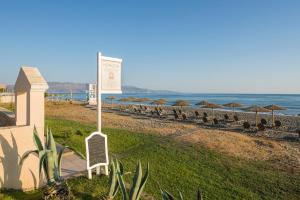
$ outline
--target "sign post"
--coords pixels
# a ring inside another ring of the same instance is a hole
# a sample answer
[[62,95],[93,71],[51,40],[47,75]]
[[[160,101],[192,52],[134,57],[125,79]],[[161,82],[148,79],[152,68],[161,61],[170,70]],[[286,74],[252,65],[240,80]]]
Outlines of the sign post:
[[90,136],[85,139],[86,146],[87,162],[88,178],[91,179],[92,177],[92,170],[96,167],[96,173],[99,174],[101,173],[101,166],[105,167],[104,168],[104,174],[108,176],[108,167],[109,161],[108,157],[107,136],[101,132],[102,128],[101,106],[101,94],[118,94],[122,93],[121,88],[121,69],[122,59],[101,56],[103,55],[98,51],[97,58],[97,132],[92,133]]

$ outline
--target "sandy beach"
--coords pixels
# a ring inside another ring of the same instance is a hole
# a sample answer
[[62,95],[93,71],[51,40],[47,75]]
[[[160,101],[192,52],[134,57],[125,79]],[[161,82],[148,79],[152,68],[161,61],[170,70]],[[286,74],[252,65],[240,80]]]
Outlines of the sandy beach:
[[[145,134],[149,133],[154,134],[158,134],[167,138],[172,138],[178,141],[186,142],[187,144],[198,145],[203,145],[216,151],[239,157],[243,159],[260,160],[268,161],[277,168],[294,173],[300,173],[300,141],[297,134],[292,132],[287,132],[284,130],[279,130],[272,134],[259,132],[255,135],[240,131],[223,130],[218,128],[204,127],[196,123],[176,121],[169,119],[162,119],[155,117],[150,117],[145,115],[129,114],[109,109],[110,105],[104,105],[103,122],[104,127],[110,127],[131,130]],[[86,106],[78,103],[56,103],[48,102],[46,105],[46,113],[47,117],[58,117],[85,123],[96,124],[96,112],[95,108]],[[299,119],[295,117],[280,116],[280,119],[290,122],[290,124],[297,124]],[[253,118],[253,114],[243,113],[238,113],[239,117],[244,118]],[[216,115],[223,115],[224,111],[216,111]],[[184,112],[190,113],[192,110],[185,108]],[[292,130],[292,127],[287,128]]]

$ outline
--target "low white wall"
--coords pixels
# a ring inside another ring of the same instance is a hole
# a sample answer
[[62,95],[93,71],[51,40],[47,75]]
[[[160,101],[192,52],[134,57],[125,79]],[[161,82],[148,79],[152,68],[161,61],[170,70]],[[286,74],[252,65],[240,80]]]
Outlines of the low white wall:
[[14,93],[0,93],[0,103],[14,103],[15,101],[15,97]]
[[20,159],[25,152],[36,149],[33,140],[33,126],[19,126],[17,127],[4,127],[0,128],[0,186],[1,188],[10,189],[16,189],[29,190],[40,187],[41,182],[39,176],[39,161],[37,156],[32,154],[25,161],[22,167],[19,165]]

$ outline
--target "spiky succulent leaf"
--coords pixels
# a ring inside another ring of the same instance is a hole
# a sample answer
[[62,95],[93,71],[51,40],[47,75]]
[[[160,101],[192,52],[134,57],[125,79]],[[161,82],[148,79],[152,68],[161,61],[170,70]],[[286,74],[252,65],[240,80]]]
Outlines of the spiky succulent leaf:
[[116,160],[117,170],[122,174],[120,175],[124,175],[124,168],[122,162],[117,159]]
[[[41,171],[43,167],[44,163],[48,153],[50,153],[50,152],[46,150],[42,150],[44,151],[41,151],[37,154],[39,154],[39,176],[41,176]],[[49,174],[47,172],[47,170],[48,169],[44,168],[45,173]]]
[[183,196],[180,190],[179,193],[180,200],[184,200]]
[[163,189],[161,189],[161,192],[163,200],[175,200],[175,197],[167,191]]
[[139,190],[137,195],[136,200],[140,199],[140,197],[143,191],[149,176],[149,162],[147,165],[147,169],[145,174],[143,178],[142,179],[141,183],[139,187]]
[[28,151],[23,154],[20,160],[19,165],[22,166],[25,160],[30,154],[34,153],[38,155],[39,153],[39,151],[37,150],[31,150],[33,151]]
[[115,197],[118,191],[119,187],[117,176],[117,170],[114,162],[112,159],[110,167],[109,183],[110,189],[109,187],[108,197],[112,199]]
[[76,149],[69,146],[65,146],[65,148],[69,149],[79,156],[83,159],[86,159],[86,157],[81,153],[77,150]]
[[61,165],[62,157],[63,153],[66,148],[67,147],[61,147],[63,148],[59,151],[58,158],[58,167],[57,165],[58,169],[58,176],[61,177]]
[[126,190],[125,183],[122,176],[120,172],[117,172],[117,176],[119,185],[122,192],[123,198],[123,200],[127,200],[127,195]]
[[33,134],[33,140],[37,149],[37,150],[41,151],[44,150],[43,145],[41,141],[37,132],[36,127],[34,127]]
[[49,135],[49,147],[50,149],[53,153],[53,160],[55,164],[55,166],[58,166],[58,158],[57,154],[58,156],[57,152],[56,143],[53,136],[51,129],[50,128]]
[[142,170],[141,163],[139,160],[136,167],[135,175],[134,176],[133,183],[132,183],[129,195],[130,200],[137,200],[137,195],[140,188],[140,186],[142,178]]

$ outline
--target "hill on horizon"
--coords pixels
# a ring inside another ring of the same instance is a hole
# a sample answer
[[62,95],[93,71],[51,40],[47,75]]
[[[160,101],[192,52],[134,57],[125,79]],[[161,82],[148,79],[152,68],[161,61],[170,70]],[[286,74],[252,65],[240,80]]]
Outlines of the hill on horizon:
[[[86,83],[81,83],[63,82],[48,82],[49,87],[48,92],[49,93],[70,93],[71,91],[74,93],[85,93],[88,89],[88,84]],[[175,94],[180,92],[171,91],[167,90],[155,90],[143,88],[141,88],[134,86],[122,86],[122,90],[124,94],[144,93],[166,94]]]

